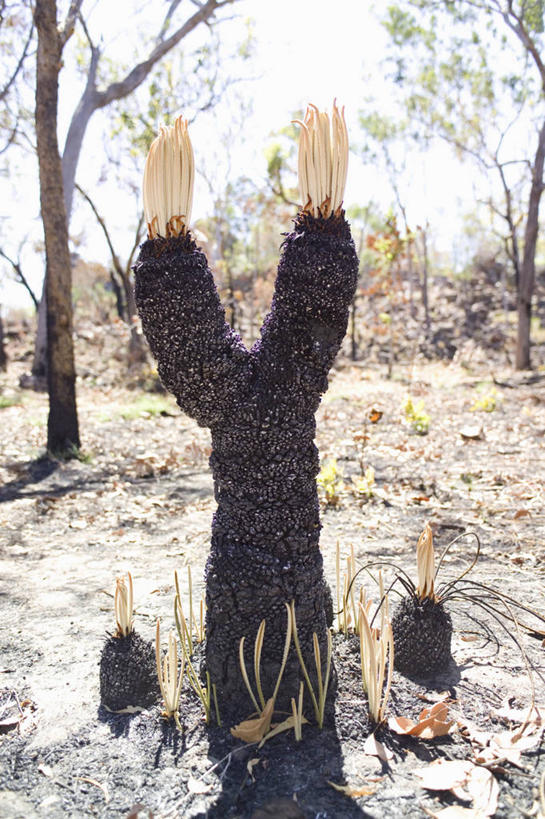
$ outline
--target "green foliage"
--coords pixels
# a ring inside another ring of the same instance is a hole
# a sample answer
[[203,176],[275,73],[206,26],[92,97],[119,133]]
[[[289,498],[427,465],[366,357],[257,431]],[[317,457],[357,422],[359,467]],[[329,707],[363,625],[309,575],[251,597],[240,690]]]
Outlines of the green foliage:
[[51,450],[48,454],[53,458],[62,461],[77,460],[81,463],[86,464],[92,463],[92,455],[71,443],[69,446],[61,450]]
[[0,410],[3,409],[20,404],[20,399],[15,396],[0,395]]
[[521,5],[522,19],[531,31],[538,34],[544,32],[544,0],[526,0]]
[[477,411],[492,412],[497,408],[499,401],[497,389],[493,388],[488,391],[480,398],[476,400],[470,408],[472,412]]
[[430,417],[425,411],[424,400],[414,402],[411,396],[407,396],[403,408],[406,423],[410,426],[413,432],[420,435],[425,435],[429,433]]
[[101,421],[108,421],[114,418],[122,418],[129,421],[139,418],[152,418],[161,415],[172,415],[174,410],[174,401],[170,396],[166,396],[155,394],[141,394],[130,403],[131,404],[114,407],[108,412],[104,412],[99,416]]
[[357,497],[368,499],[373,498],[375,483],[375,472],[373,466],[368,466],[365,470],[363,475],[352,479],[354,491]]
[[340,494],[344,486],[342,478],[342,473],[337,464],[337,458],[329,458],[323,464],[317,479],[317,483],[323,493],[325,501],[328,506],[334,506],[338,504],[340,500]]

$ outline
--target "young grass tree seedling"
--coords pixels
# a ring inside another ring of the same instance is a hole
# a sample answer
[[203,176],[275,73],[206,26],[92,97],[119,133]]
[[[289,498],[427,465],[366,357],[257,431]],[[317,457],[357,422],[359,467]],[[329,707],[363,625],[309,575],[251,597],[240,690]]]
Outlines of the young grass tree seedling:
[[331,671],[332,651],[332,637],[331,632],[327,630],[327,646],[325,676],[322,672],[322,661],[319,643],[316,633],[313,634],[314,663],[315,667],[317,684],[317,691],[314,690],[300,644],[298,633],[294,601],[292,601],[291,606],[287,607],[290,612],[294,643],[301,668],[311,699],[317,724],[322,730],[325,714],[325,708]]
[[192,600],[192,584],[190,567],[188,565],[188,579],[190,606],[189,626],[184,613],[177,572],[175,570],[175,582],[176,592],[174,607],[175,622],[184,658],[187,676],[191,686],[200,700],[204,710],[206,724],[210,722],[212,695],[214,700],[216,719],[218,726],[222,725],[218,704],[215,684],[211,685],[210,674],[206,670],[206,685],[202,683],[196,671],[192,661],[193,653],[192,624],[195,628],[198,643],[204,639],[203,611],[203,604],[201,600],[201,616],[200,623],[198,627],[193,613]]
[[394,614],[392,623],[395,645],[395,668],[402,673],[411,676],[426,676],[444,670],[451,660],[452,621],[450,615],[435,592],[435,565],[433,536],[430,524],[426,523],[417,543],[417,559],[418,585],[415,589],[409,584],[404,584],[409,594],[403,598]]
[[154,662],[153,645],[139,636],[133,629],[133,585],[131,573],[127,573],[128,583],[124,577],[117,577],[114,599],[116,630],[107,640],[102,650],[100,664],[100,693],[101,703],[111,711],[121,711],[133,708],[143,708],[151,705],[157,700],[158,690]]
[[370,716],[374,723],[379,724],[384,721],[391,686],[394,663],[394,647],[392,627],[388,615],[388,599],[384,592],[382,580],[380,575],[379,584],[381,599],[381,629],[373,628],[369,620],[371,601],[358,603],[359,614],[358,625],[360,644],[360,665],[363,689],[367,693]]
[[[448,544],[435,567],[432,530],[427,523],[417,543],[418,587],[405,573],[400,571],[395,582],[399,581],[407,593],[402,599],[392,618],[395,647],[395,668],[407,676],[428,677],[447,668],[451,658],[452,620],[446,605],[456,603],[462,608],[477,607],[487,612],[502,630],[520,649],[527,667],[530,663],[519,639],[521,627],[533,633],[543,634],[544,616],[524,603],[491,586],[472,580],[467,577],[477,563],[480,551],[479,537],[473,531],[461,535]],[[437,577],[445,555],[459,541],[469,535],[473,536],[478,544],[472,560],[459,576],[438,585]],[[519,619],[518,611],[530,616],[536,625],[529,624]]]
[[261,741],[269,732],[277,698],[288,657],[292,634],[292,625],[291,612],[286,605],[288,611],[284,650],[274,689],[271,696],[265,701],[261,681],[261,656],[263,647],[266,624],[264,619],[260,624],[254,645],[254,675],[256,687],[257,698],[254,694],[249,678],[244,655],[245,636],[242,637],[239,646],[239,661],[241,674],[248,693],[257,713],[257,717],[246,720],[231,729],[232,735],[247,742]]
[[[206,667],[216,687],[224,719],[240,719],[246,698],[237,663],[240,638],[255,639],[262,619],[270,628],[261,658],[262,690],[271,690],[283,655],[284,604],[295,600],[301,653],[308,664],[314,655],[314,633],[322,653],[326,653],[331,594],[324,580],[319,541],[320,524],[316,477],[319,471],[315,414],[328,384],[327,377],[343,339],[358,276],[358,259],[342,207],[348,157],[348,139],[343,113],[334,104],[331,116],[310,106],[300,127],[299,172],[301,207],[283,244],[271,309],[261,329],[261,337],[249,351],[228,324],[204,252],[197,247],[189,229],[195,164],[185,121],[179,119],[172,128],[162,128],[145,164],[144,199],[149,240],[142,245],[135,269],[135,295],[142,323],[164,385],[174,394],[181,409],[211,431],[212,451],[210,460],[218,505],[212,523],[211,549],[206,568]],[[299,687],[298,659],[291,653],[286,664],[282,709],[289,710],[291,693]]]
[[178,652],[175,632],[171,629],[168,639],[168,649],[161,663],[160,630],[160,621],[157,619],[155,651],[157,675],[164,704],[163,716],[167,719],[174,718],[177,727],[181,730],[181,725],[179,719],[179,706],[184,674],[184,652],[182,651],[180,670],[178,672]]

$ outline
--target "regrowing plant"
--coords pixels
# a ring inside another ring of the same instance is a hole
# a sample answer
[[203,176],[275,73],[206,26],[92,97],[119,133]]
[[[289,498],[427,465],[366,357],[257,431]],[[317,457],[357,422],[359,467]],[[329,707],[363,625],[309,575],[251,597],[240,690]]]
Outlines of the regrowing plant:
[[[457,537],[446,546],[436,566],[435,561],[432,531],[428,522],[418,540],[417,549],[418,586],[414,583],[408,574],[395,564],[381,561],[363,566],[352,576],[352,585],[360,571],[370,572],[374,566],[384,567],[392,566],[396,575],[387,592],[397,591],[398,584],[405,590],[392,618],[394,645],[394,667],[407,677],[426,678],[445,670],[451,661],[452,620],[446,605],[456,603],[463,607],[476,607],[486,612],[520,650],[529,669],[531,664],[523,649],[519,637],[522,628],[532,633],[543,634],[544,615],[534,609],[493,587],[467,578],[477,563],[480,551],[479,537],[473,532],[468,532]],[[472,560],[457,577],[437,583],[437,577],[445,557],[453,546],[467,536],[475,537],[477,548]],[[539,624],[539,628],[521,620],[518,615],[519,611],[530,616]]]
[[147,707],[156,701],[158,693],[153,647],[133,630],[133,584],[131,574],[127,573],[128,583],[121,577],[117,577],[114,599],[116,630],[107,640],[102,650],[100,664],[100,698],[103,705],[111,711],[118,711],[138,707]]
[[184,659],[186,673],[191,686],[201,702],[204,710],[206,723],[210,722],[212,696],[214,700],[217,725],[221,726],[221,719],[217,699],[216,686],[211,684],[209,671],[205,671],[206,684],[203,684],[196,671],[192,661],[193,653],[193,639],[192,634],[194,626],[198,642],[202,642],[204,638],[203,609],[203,603],[201,599],[200,614],[200,625],[198,626],[193,612],[192,597],[192,587],[191,570],[188,565],[188,582],[190,606],[189,625],[184,613],[177,572],[175,570],[175,580],[176,594],[174,604],[174,611],[175,621]]
[[157,619],[155,651],[157,675],[164,705],[163,715],[168,719],[174,718],[177,727],[181,730],[181,725],[179,719],[179,706],[185,668],[184,663],[184,652],[182,651],[180,671],[178,668],[178,653],[176,636],[173,630],[170,631],[168,639],[168,649],[161,663],[160,628],[160,621]]
[[[206,571],[206,665],[226,718],[243,713],[245,696],[236,660],[241,637],[254,639],[264,619],[270,628],[261,659],[262,690],[272,690],[283,653],[284,637],[282,630],[285,603],[296,602],[300,651],[307,665],[315,655],[315,638],[323,655],[327,650],[331,594],[324,580],[319,541],[320,522],[316,478],[320,467],[315,441],[315,414],[327,384],[327,377],[345,333],[358,273],[358,259],[342,207],[348,159],[348,139],[343,113],[334,105],[331,117],[310,105],[300,126],[299,177],[301,207],[283,244],[272,304],[258,340],[249,351],[228,324],[204,252],[198,248],[189,228],[195,164],[186,124],[180,117],[172,128],[163,128],[150,150],[144,176],[144,203],[149,239],[142,245],[135,269],[135,295],[142,323],[165,387],[174,394],[181,409],[212,431],[211,461],[217,504]],[[286,662],[282,708],[290,708],[289,692],[299,689],[299,661],[292,651]]]
[[411,396],[407,396],[403,408],[406,423],[410,426],[413,432],[420,435],[425,435],[429,432],[430,420],[430,416],[425,411],[424,400],[414,402]]
[[369,713],[371,718],[376,724],[380,724],[384,719],[391,686],[394,664],[394,645],[392,628],[388,614],[388,599],[384,592],[381,574],[379,583],[381,606],[381,625],[380,629],[372,627],[369,617],[371,601],[358,602],[359,613],[358,626],[360,645],[360,661],[362,684],[368,698]]
[[392,622],[395,644],[395,668],[403,673],[424,676],[446,669],[451,659],[452,620],[449,613],[444,607],[442,599],[435,593],[435,562],[432,530],[427,522],[417,544],[417,556],[418,584],[417,588],[403,577],[399,580],[409,593],[401,601],[394,614]]
[[322,729],[324,721],[327,696],[331,671],[332,653],[332,639],[331,632],[327,630],[327,644],[325,674],[322,673],[322,660],[318,638],[315,632],[313,636],[314,663],[315,667],[317,684],[317,691],[314,690],[301,648],[298,634],[294,603],[293,600],[289,609],[295,647],[302,671],[309,693],[318,727]]
[[336,506],[340,500],[340,494],[344,486],[342,478],[342,473],[338,466],[336,458],[329,458],[323,464],[317,478],[317,483],[324,495],[324,499],[327,506]]

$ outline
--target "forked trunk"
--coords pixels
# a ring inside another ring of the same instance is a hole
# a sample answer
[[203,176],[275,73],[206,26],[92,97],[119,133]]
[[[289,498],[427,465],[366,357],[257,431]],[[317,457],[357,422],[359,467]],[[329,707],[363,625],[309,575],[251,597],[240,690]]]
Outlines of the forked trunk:
[[[212,467],[217,508],[212,525],[212,544],[206,572],[207,620],[206,665],[217,691],[222,718],[242,719],[253,709],[240,674],[238,654],[241,637],[245,637],[247,669],[253,668],[253,644],[261,620],[267,620],[262,659],[262,680],[265,699],[271,696],[282,659],[287,620],[285,604],[294,601],[299,636],[309,670],[313,670],[313,632],[317,634],[325,667],[328,591],[324,582],[319,544],[320,521],[316,482],[320,459],[314,442],[316,409],[327,386],[327,376],[346,331],[349,307],[355,291],[358,262],[348,226],[343,216],[316,219],[299,215],[294,230],[285,240],[272,306],[256,344],[249,352],[227,324],[206,259],[189,238],[145,242],[136,267],[136,298],[145,331],[165,386],[175,394],[182,409],[212,430]],[[297,692],[301,673],[292,647],[278,703],[283,708]]]

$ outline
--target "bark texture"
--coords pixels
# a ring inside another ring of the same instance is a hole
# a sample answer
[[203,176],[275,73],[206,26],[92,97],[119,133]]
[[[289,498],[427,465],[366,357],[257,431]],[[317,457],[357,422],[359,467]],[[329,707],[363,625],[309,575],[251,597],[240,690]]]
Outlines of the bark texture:
[[517,369],[527,369],[531,366],[530,340],[532,305],[532,301],[535,285],[535,259],[539,229],[539,213],[541,198],[543,191],[543,179],[545,159],[545,121],[540,130],[536,152],[532,169],[532,181],[529,198],[524,241],[524,249],[517,295],[517,310],[518,318],[517,331],[516,364]]
[[[207,619],[206,665],[217,688],[222,714],[241,719],[252,709],[239,672],[238,653],[240,638],[246,635],[247,663],[252,666],[251,651],[260,620],[267,622],[262,659],[262,676],[265,698],[271,695],[282,656],[287,618],[284,604],[294,600],[301,645],[312,668],[312,634],[316,631],[325,657],[326,609],[329,603],[319,548],[320,521],[316,482],[320,459],[315,444],[315,413],[327,384],[327,376],[346,331],[349,307],[356,287],[358,261],[345,217],[321,220],[300,216],[284,243],[271,310],[263,326],[260,338],[249,352],[227,323],[205,256],[187,236],[181,240],[155,240],[144,244],[135,268],[137,305],[164,384],[176,397],[181,408],[212,431],[212,467],[217,508],[212,525],[211,550],[206,569]],[[292,650],[284,681],[284,704],[296,694],[299,677],[297,660]]]
[[46,287],[48,352],[47,367],[49,405],[47,451],[64,453],[80,446],[75,391],[75,371],[72,332],[71,274],[62,173],[57,138],[58,76],[61,64],[62,38],[57,28],[55,0],[36,0],[35,18],[38,34],[36,102],[36,127],[39,167],[41,208],[46,250]]
[[5,342],[3,322],[1,312],[0,313],[0,371],[7,371],[7,356],[5,348]]

